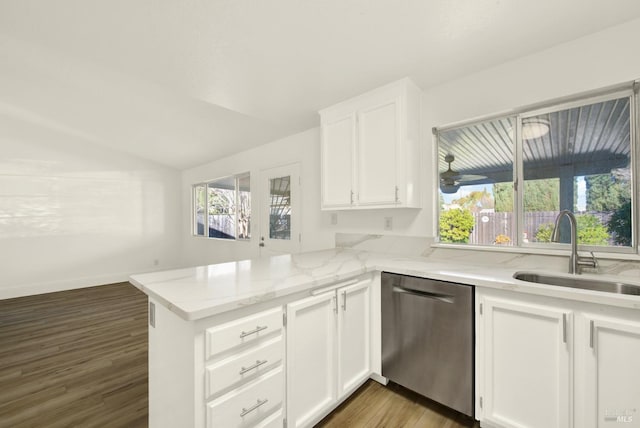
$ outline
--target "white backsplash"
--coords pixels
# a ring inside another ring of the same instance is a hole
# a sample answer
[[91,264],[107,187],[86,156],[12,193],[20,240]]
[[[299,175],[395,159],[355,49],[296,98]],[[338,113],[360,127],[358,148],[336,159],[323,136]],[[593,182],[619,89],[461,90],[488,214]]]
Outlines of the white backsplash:
[[[433,238],[391,235],[355,234],[337,233],[335,237],[335,244],[337,248],[347,248],[408,257],[422,257],[438,261],[443,261],[490,267],[495,266],[519,269],[566,272],[568,267],[568,256],[560,256],[518,253],[505,251],[473,250],[433,247]],[[640,260],[619,260],[598,258],[599,267],[596,271],[585,268],[584,273],[595,273],[640,278]]]
[[432,239],[421,237],[417,237],[392,235],[354,234],[344,233],[336,233],[335,238],[335,244],[336,248],[347,248],[410,257],[419,256],[427,256],[431,251]]

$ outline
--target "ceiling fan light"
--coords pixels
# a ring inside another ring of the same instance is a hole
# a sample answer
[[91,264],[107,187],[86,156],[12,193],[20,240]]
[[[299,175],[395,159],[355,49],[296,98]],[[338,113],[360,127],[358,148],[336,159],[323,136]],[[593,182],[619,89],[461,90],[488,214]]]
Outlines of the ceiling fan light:
[[540,138],[549,133],[550,129],[550,122],[545,119],[537,117],[531,117],[522,119],[522,137],[524,140],[528,140]]
[[456,193],[459,189],[460,186],[456,184],[451,184],[441,183],[440,188],[441,192],[445,194],[452,194]]

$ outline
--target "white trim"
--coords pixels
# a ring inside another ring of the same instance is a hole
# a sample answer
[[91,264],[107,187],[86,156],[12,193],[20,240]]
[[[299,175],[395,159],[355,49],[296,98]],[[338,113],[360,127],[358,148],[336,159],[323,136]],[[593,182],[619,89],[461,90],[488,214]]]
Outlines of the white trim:
[[[136,272],[127,272],[118,274],[106,275],[102,275],[44,282],[26,284],[0,289],[0,300],[64,291],[117,283],[128,282],[128,277]],[[163,267],[163,270],[171,268]]]
[[442,132],[474,124],[490,121],[508,116],[527,115],[532,112],[550,108],[561,105],[569,105],[575,102],[580,104],[580,100],[595,99],[601,97],[605,97],[609,94],[622,93],[626,91],[633,91],[633,87],[636,82],[640,82],[640,80],[633,80],[610,86],[554,99],[502,111],[446,124],[432,128],[432,132]]
[[[555,250],[544,248],[533,248],[523,242],[522,233],[524,222],[524,171],[522,133],[522,120],[525,118],[601,102],[628,97],[630,106],[630,135],[631,203],[631,222],[632,247],[607,247],[579,246],[578,251],[595,251],[603,250],[598,257],[626,260],[640,260],[640,231],[638,213],[640,209],[640,196],[635,191],[640,188],[639,165],[637,159],[640,148],[636,140],[640,123],[638,103],[640,103],[637,91],[640,79],[540,103],[527,107],[516,108],[499,114],[486,115],[480,118],[462,121],[444,126],[432,128],[434,142],[433,149],[434,170],[436,174],[434,198],[434,233],[436,244],[445,248],[466,249],[501,252],[506,251],[521,253],[555,255]],[[439,151],[440,133],[485,122],[509,118],[515,117],[515,134],[513,138],[513,179],[517,186],[513,191],[515,219],[516,246],[499,248],[490,246],[452,244],[443,244],[439,242],[440,202]]]
[[[457,244],[434,243],[429,246],[432,248],[437,248],[461,251],[474,251],[508,253],[556,256],[568,257],[570,250],[553,249],[545,248],[522,247],[510,246],[489,246]],[[636,261],[640,261],[640,254],[634,253],[594,252],[597,259],[625,260]],[[581,248],[579,252],[583,251]]]
[[[238,222],[237,211],[234,217],[234,224],[236,235],[232,238],[220,238],[208,236],[209,226],[209,217],[208,213],[209,203],[209,185],[221,180],[233,178],[234,184],[234,202],[237,209],[239,202],[239,180],[247,176],[251,181],[251,171],[245,171],[245,172],[228,175],[211,180],[199,182],[191,184],[191,201],[190,205],[191,219],[191,227],[190,236],[196,238],[201,238],[217,240],[228,242],[251,242],[251,237],[247,238],[238,238]],[[196,223],[197,214],[195,209],[196,199],[196,188],[200,186],[205,186],[205,199],[204,228],[203,235],[197,234]],[[253,193],[250,186],[249,191],[251,200]]]

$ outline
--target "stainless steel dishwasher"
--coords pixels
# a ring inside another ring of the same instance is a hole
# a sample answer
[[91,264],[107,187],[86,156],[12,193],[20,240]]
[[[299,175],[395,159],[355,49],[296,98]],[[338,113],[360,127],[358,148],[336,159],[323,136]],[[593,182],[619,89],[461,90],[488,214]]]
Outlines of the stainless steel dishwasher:
[[473,286],[383,272],[381,293],[382,307],[382,375],[392,381],[469,416],[474,416],[474,331]]

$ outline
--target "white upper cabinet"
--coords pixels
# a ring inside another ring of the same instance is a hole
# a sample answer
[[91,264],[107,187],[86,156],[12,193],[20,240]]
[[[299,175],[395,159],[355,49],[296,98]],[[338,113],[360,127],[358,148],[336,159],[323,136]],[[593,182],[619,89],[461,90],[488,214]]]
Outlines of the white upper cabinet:
[[420,89],[410,80],[406,78],[320,111],[322,128],[321,155],[322,209],[329,210],[362,208],[420,207],[418,190],[420,154],[419,148],[420,132]]
[[323,207],[342,208],[350,207],[354,201],[352,169],[354,149],[356,140],[356,117],[353,112],[342,117],[336,117],[323,123],[322,134],[322,183]]
[[398,197],[396,189],[399,191],[397,176],[398,166],[396,162],[397,143],[401,137],[399,133],[400,128],[399,121],[400,104],[397,99],[360,111],[358,115],[358,123],[357,166],[356,170],[358,174],[357,179],[358,186],[357,201],[359,205],[395,205]]

